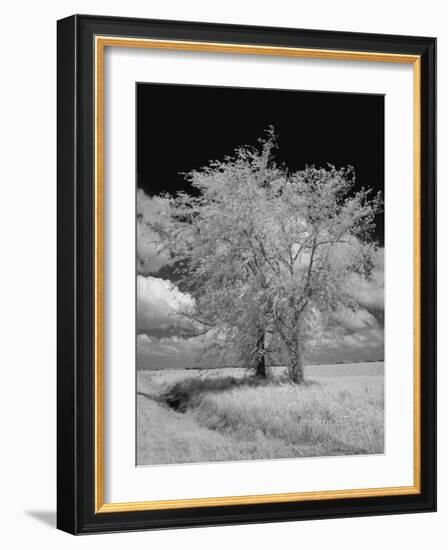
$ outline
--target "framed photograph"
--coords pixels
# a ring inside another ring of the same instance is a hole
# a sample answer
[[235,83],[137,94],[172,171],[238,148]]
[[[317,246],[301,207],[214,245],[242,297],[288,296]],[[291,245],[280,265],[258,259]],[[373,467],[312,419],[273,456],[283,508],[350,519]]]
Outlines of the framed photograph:
[[435,511],[436,503],[436,431],[435,38],[431,38],[74,15],[58,22],[58,528],[73,534]]

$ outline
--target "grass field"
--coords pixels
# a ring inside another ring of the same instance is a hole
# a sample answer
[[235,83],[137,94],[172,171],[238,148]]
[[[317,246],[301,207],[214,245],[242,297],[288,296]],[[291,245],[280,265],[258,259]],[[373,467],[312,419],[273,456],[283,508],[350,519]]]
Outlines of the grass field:
[[360,363],[347,365],[320,365],[307,368],[307,384],[301,387],[290,384],[281,368],[276,368],[267,381],[257,381],[243,369],[139,371],[137,375],[137,463],[141,465],[259,459],[366,454],[378,454],[384,452],[384,380],[382,363]]

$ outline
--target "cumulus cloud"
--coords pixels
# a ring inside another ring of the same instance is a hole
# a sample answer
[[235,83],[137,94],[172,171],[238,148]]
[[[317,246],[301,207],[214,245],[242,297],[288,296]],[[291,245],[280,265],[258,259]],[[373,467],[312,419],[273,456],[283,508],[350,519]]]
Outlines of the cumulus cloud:
[[137,189],[137,224],[136,233],[137,241],[136,245],[137,253],[137,273],[144,274],[157,273],[161,268],[170,259],[167,251],[162,249],[159,235],[150,228],[148,224],[157,222],[167,207],[167,199],[160,197],[149,197],[143,190]]
[[309,359],[316,362],[353,361],[380,359],[384,357],[384,252],[381,248],[376,255],[374,268],[369,278],[354,274],[350,277],[349,284],[354,295],[360,307],[354,311],[341,306],[337,311],[333,325],[326,329],[324,333],[311,342],[309,354]]
[[[195,305],[190,294],[182,293],[177,286],[168,280],[151,276],[137,275],[137,328],[143,332],[137,336],[138,368],[182,368],[195,363],[198,356],[210,343],[210,338],[217,337],[211,333],[199,336],[185,337],[174,334],[181,329],[193,329],[191,322],[175,313],[181,309]],[[379,250],[375,268],[368,279],[355,274],[350,279],[349,283],[360,307],[355,311],[342,307],[338,310],[334,323],[310,343],[306,360],[314,362],[357,361],[380,359],[384,357],[384,292],[383,251]]]
[[170,327],[177,327],[184,326],[186,321],[178,315],[180,309],[191,307],[194,303],[193,298],[188,294],[181,292],[176,285],[167,280],[150,276],[145,277],[141,275],[137,275],[137,329],[166,329]]
[[376,254],[375,259],[376,264],[369,278],[366,278],[356,274],[353,274],[349,282],[353,290],[355,297],[364,308],[371,310],[384,310],[384,249],[379,249]]
[[374,315],[364,309],[353,311],[342,309],[338,313],[335,325],[327,329],[318,337],[311,341],[307,359],[312,362],[324,362],[378,360],[384,358],[384,330],[382,325]]
[[187,338],[176,335],[169,337],[164,337],[160,338],[150,337],[146,334],[139,334],[137,337],[137,368],[184,368],[187,366],[196,366],[200,357],[202,352],[208,347],[213,340],[214,336],[211,332],[206,334],[191,337]]
[[210,343],[212,336],[206,334],[189,337],[189,338],[176,335],[169,337],[155,338],[151,338],[144,334],[140,334],[137,338],[137,345],[139,349],[159,355],[170,356],[181,354],[191,356],[201,351]]
[[140,346],[143,347],[150,345],[153,343],[153,339],[149,337],[149,335],[145,333],[144,333],[137,335],[137,341]]
[[337,322],[346,329],[350,333],[358,331],[367,327],[376,327],[378,323],[377,319],[370,313],[365,309],[361,309],[354,311],[347,308],[341,308],[337,314]]

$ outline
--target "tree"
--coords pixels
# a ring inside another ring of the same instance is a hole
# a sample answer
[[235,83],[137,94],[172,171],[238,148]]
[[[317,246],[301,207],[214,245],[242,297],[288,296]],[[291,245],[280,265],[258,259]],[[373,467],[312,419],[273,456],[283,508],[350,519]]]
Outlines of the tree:
[[356,273],[368,277],[374,261],[376,245],[367,239],[373,227],[375,213],[379,211],[381,200],[379,195],[369,200],[369,191],[363,189],[353,194],[354,174],[351,168],[336,169],[332,165],[320,170],[312,166],[287,177],[281,178],[272,183],[267,191],[267,203],[271,206],[265,210],[265,215],[270,217],[269,230],[259,240],[266,267],[272,274],[267,291],[272,305],[271,314],[276,333],[282,343],[291,380],[297,383],[304,382],[303,359],[306,343],[316,330],[320,328],[343,306],[355,310],[359,307],[351,285],[352,275]]
[[375,255],[376,244],[369,239],[381,203],[380,195],[370,198],[371,191],[364,189],[354,193],[354,171],[351,167],[338,169],[330,165],[325,168],[310,166],[294,173],[275,162],[276,136],[271,128],[256,148],[246,146],[238,148],[233,155],[186,174],[193,192],[163,197],[164,214],[152,228],[159,233],[182,285],[194,298],[194,307],[178,313],[190,318],[199,332],[215,331],[219,336],[215,348],[233,352],[239,361],[251,362],[260,376],[266,374],[266,358],[277,352],[287,363],[290,379],[296,383],[303,382],[304,349],[309,338],[333,316],[341,306],[353,309],[359,307],[351,289],[350,278],[355,273],[368,277]]

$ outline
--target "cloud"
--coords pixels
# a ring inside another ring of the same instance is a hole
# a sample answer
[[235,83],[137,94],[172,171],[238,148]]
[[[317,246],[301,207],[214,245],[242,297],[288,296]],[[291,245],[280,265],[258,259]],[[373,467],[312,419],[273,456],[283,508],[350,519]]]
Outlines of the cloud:
[[381,249],[377,255],[376,267],[372,271],[371,276],[367,279],[356,274],[352,275],[349,282],[352,291],[359,304],[360,308],[354,311],[341,306],[338,310],[333,324],[325,330],[323,334],[314,339],[311,343],[309,354],[309,360],[316,362],[356,361],[380,359],[384,357],[384,289],[383,252]]
[[354,311],[347,308],[340,308],[340,309],[337,315],[337,322],[342,326],[349,332],[352,333],[368,327],[376,327],[378,323],[377,319],[370,313],[365,309],[361,309]]
[[142,346],[147,346],[153,343],[153,339],[149,337],[150,336],[145,333],[144,333],[137,335],[137,342]]
[[186,338],[176,335],[169,337],[156,338],[152,336],[150,337],[146,334],[139,334],[137,337],[137,364],[138,368],[184,368],[187,366],[197,366],[202,353],[210,344],[215,337],[211,332],[206,334]]
[[[194,304],[193,299],[187,294],[182,293],[175,285],[165,279],[138,276],[138,327],[142,332],[137,337],[137,360],[138,368],[185,368],[185,366],[197,366],[199,357],[203,361],[207,361],[207,353],[203,354],[210,344],[219,340],[219,335],[214,330],[206,334],[188,337],[172,333],[180,328],[192,327],[188,322],[176,315],[177,307]],[[341,307],[334,324],[309,343],[306,356],[307,362],[320,363],[324,362],[378,360],[384,358],[384,333],[383,326],[372,313],[365,309],[354,311]],[[224,362],[232,362],[230,356],[224,358]]]
[[356,274],[352,275],[349,282],[353,291],[355,298],[359,301],[360,305],[369,310],[384,311],[384,249],[379,249],[376,253],[375,261],[376,265],[369,278],[364,277]]
[[374,316],[365,310],[360,310],[349,314],[345,311],[339,316],[335,326],[328,329],[320,336],[311,341],[307,359],[313,362],[357,361],[370,360],[378,360],[384,358],[384,329]]
[[193,298],[188,294],[182,293],[177,286],[167,280],[150,276],[146,277],[139,275],[137,277],[137,329],[166,329],[170,327],[179,327],[190,324],[180,317],[177,313],[181,308],[188,308],[194,304]]
[[136,245],[137,253],[137,273],[144,274],[156,273],[169,261],[169,255],[167,251],[162,248],[159,235],[148,225],[156,223],[163,215],[168,204],[168,200],[162,197],[149,197],[143,190],[137,189],[137,224],[136,233],[137,241]]
[[186,338],[175,335],[170,337],[156,338],[151,338],[144,334],[140,334],[137,338],[137,346],[140,350],[163,356],[169,356],[181,354],[191,356],[202,350],[210,343],[212,336],[205,334]]
[[[195,359],[209,344],[211,334],[203,336],[184,337],[172,334],[182,329],[193,329],[191,322],[175,313],[181,308],[193,306],[195,300],[188,294],[182,293],[176,285],[169,281],[158,277],[137,275],[137,327],[142,333],[137,336],[138,363],[146,368],[182,367],[195,363]],[[361,308],[354,311],[342,307],[338,310],[334,324],[312,341],[307,354],[308,361],[315,362],[354,361],[381,359],[384,355],[384,291],[383,250],[377,252],[376,265],[368,279],[354,273],[348,282]],[[142,193],[142,204],[146,204],[146,216],[154,209],[153,200]],[[148,265],[158,265],[156,262]]]

